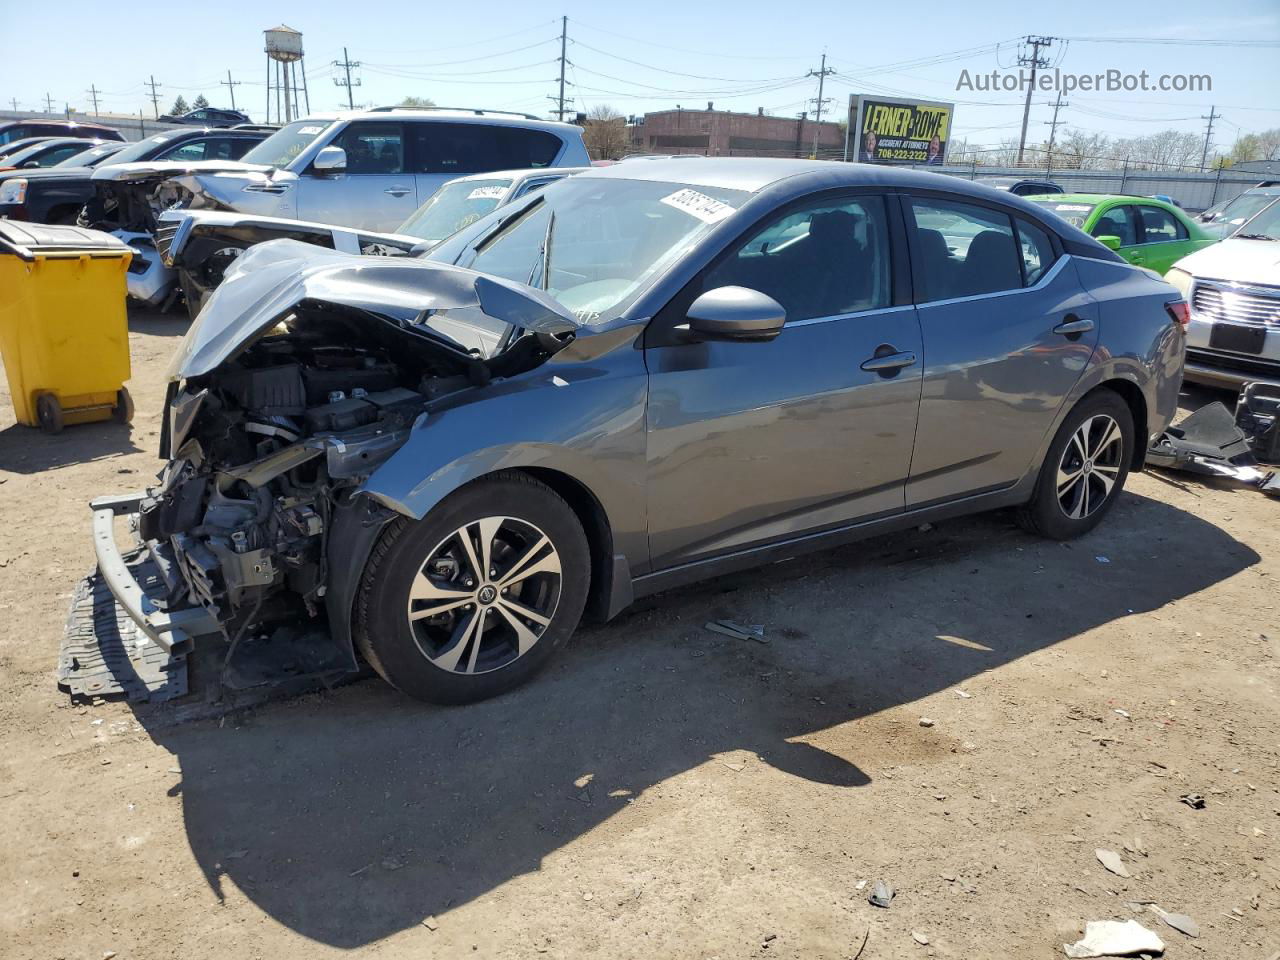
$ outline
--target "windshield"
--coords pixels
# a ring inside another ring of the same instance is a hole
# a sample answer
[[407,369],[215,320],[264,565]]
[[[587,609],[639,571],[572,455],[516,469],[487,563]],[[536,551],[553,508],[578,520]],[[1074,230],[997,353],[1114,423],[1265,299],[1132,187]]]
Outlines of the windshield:
[[96,165],[106,158],[122,151],[123,144],[113,143],[96,147],[71,156],[55,164],[54,167],[86,167]]
[[[652,278],[692,247],[715,224],[729,216],[750,197],[743,191],[670,183],[614,179],[570,178],[548,186],[535,201],[489,236],[478,226],[476,236],[483,236],[469,262],[464,250],[460,265],[546,290],[586,325],[610,318]],[[444,260],[458,253],[457,246],[447,243],[430,255]],[[505,211],[497,210],[486,223],[501,223]]]
[[1238,238],[1255,239],[1280,240],[1280,204],[1275,197],[1271,197],[1272,204],[1247,222],[1233,235]]
[[275,167],[285,167],[313,142],[332,122],[327,120],[301,120],[286,125],[250,150],[241,158],[243,162],[267,165]]
[[432,242],[438,242],[476,221],[496,208],[513,182],[508,177],[494,179],[470,180],[446,184],[400,226],[397,232]]
[[1028,197],[1031,202],[1052,213],[1075,227],[1082,229],[1089,215],[1095,207],[1095,204],[1057,199]]
[[1262,194],[1246,192],[1227,203],[1215,220],[1216,223],[1227,223],[1238,226],[1264,209],[1276,199],[1275,195]]

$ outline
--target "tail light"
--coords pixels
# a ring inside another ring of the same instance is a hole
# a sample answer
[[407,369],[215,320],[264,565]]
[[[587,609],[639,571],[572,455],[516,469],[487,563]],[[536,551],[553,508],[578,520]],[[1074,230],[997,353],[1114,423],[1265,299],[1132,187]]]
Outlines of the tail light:
[[1165,306],[1170,318],[1185,332],[1189,326],[1190,318],[1190,309],[1188,303],[1184,300],[1181,299],[1173,301],[1167,302]]

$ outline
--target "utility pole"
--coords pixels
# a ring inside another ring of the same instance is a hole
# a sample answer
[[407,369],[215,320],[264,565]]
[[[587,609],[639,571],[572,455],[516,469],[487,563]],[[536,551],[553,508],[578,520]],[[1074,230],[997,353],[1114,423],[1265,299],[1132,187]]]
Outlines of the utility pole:
[[93,104],[93,112],[96,117],[99,113],[99,101],[98,96],[100,92],[96,89],[96,85],[92,85],[87,92],[90,96]]
[[1044,123],[1051,126],[1051,130],[1048,145],[1048,156],[1046,166],[1046,179],[1051,175],[1052,155],[1052,151],[1055,140],[1056,128],[1059,124],[1058,115],[1061,108],[1065,106],[1070,106],[1068,102],[1062,100],[1061,92],[1060,91],[1054,104],[1053,120]]
[[220,85],[225,85],[229,88],[231,104],[231,109],[235,110],[236,106],[234,90],[234,86],[240,85],[241,81],[233,81],[231,71],[227,70],[227,81],[220,81]]
[[565,110],[565,79],[567,35],[567,16],[562,16],[562,32],[560,36],[561,46],[559,61],[559,87],[557,113],[559,121],[563,122]]
[[333,61],[333,65],[343,67],[345,71],[345,81],[341,78],[334,78],[335,85],[347,88],[349,110],[354,110],[353,87],[361,85],[361,79],[351,80],[351,68],[360,66],[362,62],[350,60],[346,47],[344,45],[343,52],[344,56],[342,61]]
[[815,112],[813,144],[813,157],[817,158],[817,154],[821,120],[825,102],[823,95],[825,76],[836,73],[834,69],[826,69],[826,51],[822,54],[820,70],[816,71],[809,70],[805,76],[817,76],[819,80],[818,96],[815,102]]
[[1211,138],[1214,121],[1222,117],[1216,113],[1216,106],[1211,106],[1211,111],[1209,115],[1202,115],[1201,118],[1207,121],[1207,126],[1204,144],[1200,166],[1200,171],[1204,172],[1206,166],[1208,153],[1211,145]]
[[154,80],[154,75],[150,75],[149,82],[144,82],[144,86],[148,86],[151,88],[150,97],[153,103],[154,118],[159,120],[159,113],[158,109],[159,97],[157,90],[159,85]]
[[1021,132],[1017,157],[1017,165],[1022,166],[1026,140],[1030,106],[1035,85],[1037,70],[1048,66],[1048,59],[1040,56],[1041,49],[1050,47],[1056,38],[1045,36],[1026,36],[1025,43],[1031,46],[1032,50],[1031,56],[1020,55],[1018,59],[1019,66],[1031,66],[1031,76],[1027,91],[1021,128]]
[[19,101],[15,98],[11,98],[12,108],[14,112],[19,112]]
[[51,96],[47,92],[45,97],[46,113],[53,113],[53,101]]

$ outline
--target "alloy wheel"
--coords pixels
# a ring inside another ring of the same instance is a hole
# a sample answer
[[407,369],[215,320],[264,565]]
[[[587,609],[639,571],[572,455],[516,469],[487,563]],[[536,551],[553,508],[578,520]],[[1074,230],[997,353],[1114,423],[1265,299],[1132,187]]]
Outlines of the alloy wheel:
[[454,531],[432,550],[411,584],[407,605],[409,625],[421,654],[436,666],[451,673],[474,675],[501,669],[527,653],[538,642],[554,617],[561,590],[561,560],[555,546],[542,530],[530,523],[516,518],[494,516],[472,521]]
[[1119,424],[1109,415],[1100,414],[1087,418],[1073,433],[1064,450],[1057,469],[1056,488],[1059,505],[1065,515],[1072,519],[1080,520],[1089,517],[1105,504],[1119,478],[1125,454],[1123,436]]

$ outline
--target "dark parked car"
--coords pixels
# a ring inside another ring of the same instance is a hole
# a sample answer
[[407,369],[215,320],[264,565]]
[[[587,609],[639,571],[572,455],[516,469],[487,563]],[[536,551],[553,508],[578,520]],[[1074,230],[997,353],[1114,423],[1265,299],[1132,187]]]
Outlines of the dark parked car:
[[199,108],[180,115],[163,115],[158,119],[162,122],[217,128],[234,126],[251,122],[248,115],[236,110],[213,108]]
[[[78,138],[51,137],[42,138],[26,146],[0,156],[0,172],[18,169],[39,169],[51,167],[94,148],[103,145],[106,141]],[[28,141],[17,141],[22,144]]]
[[1026,196],[1052,194],[1059,194],[1064,192],[1063,187],[1051,181],[1010,177],[991,177],[982,179],[978,182],[995,189],[1004,190],[1018,196]]
[[[192,129],[166,131],[126,145],[112,155],[99,155],[97,163],[73,166],[60,166],[38,171],[15,171],[8,175],[0,175],[0,217],[42,223],[75,223],[83,207],[96,196],[91,180],[92,166],[163,159],[237,158],[267,136],[267,132]],[[117,213],[104,199],[93,211],[98,221],[107,222]]]
[[10,121],[0,122],[0,147],[15,140],[43,136],[59,136],[121,141],[125,139],[118,130],[100,124],[51,119]]
[[[456,703],[491,696],[523,682],[565,645],[585,610],[609,619],[637,598],[672,586],[931,520],[1011,506],[1028,529],[1064,541],[1094,529],[1177,408],[1188,311],[1175,289],[1034,204],[956,178],[899,169],[801,160],[685,159],[596,167],[495,210],[418,258],[368,258],[283,239],[252,246],[234,263],[175,353],[163,422],[163,481],[150,492],[94,502],[95,544],[102,579],[140,630],[164,648],[246,637],[245,647],[308,649],[310,662],[352,671],[360,657],[414,698]],[[113,543],[113,515],[133,512],[144,548],[125,559]],[[118,623],[99,609],[76,622]]]

